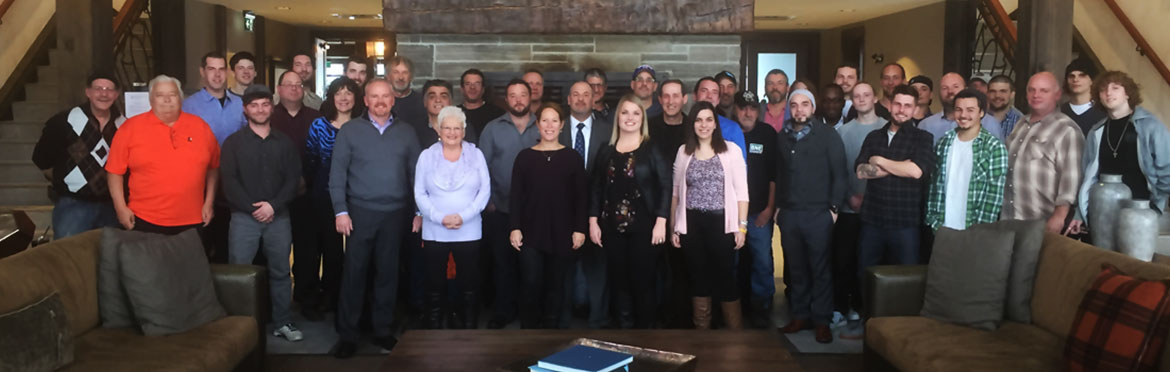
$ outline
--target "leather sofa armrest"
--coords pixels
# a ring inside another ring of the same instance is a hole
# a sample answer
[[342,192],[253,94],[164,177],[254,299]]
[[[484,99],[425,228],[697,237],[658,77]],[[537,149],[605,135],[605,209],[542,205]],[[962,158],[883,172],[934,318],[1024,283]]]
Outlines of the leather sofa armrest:
[[211,266],[217,297],[229,315],[251,316],[256,318],[258,324],[262,327],[268,322],[268,303],[269,293],[267,274],[264,268],[258,266],[246,265],[212,264]]
[[906,316],[918,316],[922,308],[926,284],[927,265],[891,265],[889,266],[874,266],[866,269],[865,287],[867,302],[867,313],[869,317]]

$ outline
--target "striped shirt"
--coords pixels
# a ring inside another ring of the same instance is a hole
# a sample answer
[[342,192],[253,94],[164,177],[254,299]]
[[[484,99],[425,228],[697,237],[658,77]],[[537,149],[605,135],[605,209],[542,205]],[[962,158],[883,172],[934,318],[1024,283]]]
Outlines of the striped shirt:
[[[972,146],[972,168],[966,196],[966,205],[965,228],[975,224],[994,222],[999,218],[1002,204],[1004,185],[1006,180],[1008,156],[1004,145],[986,130],[981,129]],[[932,229],[936,230],[943,225],[946,216],[947,186],[947,177],[952,144],[957,140],[957,134],[953,129],[943,137],[936,146],[935,150],[939,165],[929,192],[927,201],[926,222]]]
[[1008,181],[1005,190],[1001,219],[1048,219],[1057,206],[1074,204],[1082,174],[1081,161],[1084,144],[1083,134],[1075,122],[1063,113],[1054,112],[1036,122],[1032,122],[1031,115],[1026,116],[1017,123],[1006,144],[1009,155]]

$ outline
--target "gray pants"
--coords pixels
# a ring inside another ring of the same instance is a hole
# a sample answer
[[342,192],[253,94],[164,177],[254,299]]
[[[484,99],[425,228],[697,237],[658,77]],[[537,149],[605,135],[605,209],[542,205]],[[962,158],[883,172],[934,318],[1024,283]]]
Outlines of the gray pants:
[[251,265],[263,241],[264,256],[267,260],[273,322],[278,327],[291,322],[291,296],[292,286],[289,261],[292,237],[290,219],[287,213],[277,214],[269,224],[261,223],[247,213],[233,212],[230,224],[229,237],[229,263],[234,264]]
[[802,210],[781,209],[777,220],[781,233],[781,241],[791,287],[790,296],[790,312],[793,318],[811,320],[816,325],[829,325],[833,310],[833,288],[829,245],[834,224],[829,209],[812,211]]

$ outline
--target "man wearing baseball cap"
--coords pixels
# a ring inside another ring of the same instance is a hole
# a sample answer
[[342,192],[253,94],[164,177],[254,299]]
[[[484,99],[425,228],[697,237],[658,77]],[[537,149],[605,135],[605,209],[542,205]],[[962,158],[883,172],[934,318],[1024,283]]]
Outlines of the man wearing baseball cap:
[[1064,89],[1070,100],[1060,106],[1060,111],[1072,119],[1082,130],[1086,136],[1093,125],[1105,119],[1106,113],[1095,106],[1091,91],[1093,80],[1098,72],[1094,64],[1086,59],[1079,58],[1071,62],[1066,68]]
[[913,122],[915,126],[920,121],[926,117],[933,115],[930,106],[932,102],[933,88],[933,82],[930,78],[923,75],[919,75],[910,79],[908,85],[916,91],[918,95],[916,105],[916,109],[912,116]]
[[[632,76],[630,86],[634,93],[643,103],[643,107],[646,112],[646,117],[654,117],[662,114],[662,105],[654,98],[654,94],[658,88],[658,84],[655,71],[652,66],[644,64],[636,68]],[[616,116],[616,112],[613,116]]]
[[719,86],[719,101],[716,106],[719,115],[730,116],[734,116],[732,111],[735,98],[738,88],[737,80],[734,74],[728,71],[722,71],[714,76],[716,82]]
[[761,121],[759,101],[753,91],[741,90],[734,95],[734,117],[743,130],[747,147],[747,170],[749,199],[748,214],[748,222],[745,245],[748,249],[740,253],[749,255],[750,268],[745,275],[750,283],[750,321],[753,328],[767,328],[770,322],[769,311],[775,291],[772,246],[772,217],[774,213],[776,131],[769,125]]

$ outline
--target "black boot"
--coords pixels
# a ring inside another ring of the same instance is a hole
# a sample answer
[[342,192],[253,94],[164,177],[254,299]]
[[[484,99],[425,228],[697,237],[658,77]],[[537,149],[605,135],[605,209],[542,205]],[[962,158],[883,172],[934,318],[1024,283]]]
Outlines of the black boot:
[[462,322],[465,329],[478,329],[479,311],[480,304],[478,300],[477,292],[463,292],[463,301]]
[[755,297],[751,299],[750,308],[751,327],[758,329],[767,329],[771,328],[770,309],[768,300],[764,298]]
[[633,306],[631,297],[628,295],[618,295],[614,296],[616,301],[616,309],[618,320],[618,324],[621,329],[630,329],[634,327],[634,323]]
[[429,292],[425,294],[425,306],[424,313],[426,317],[424,327],[427,329],[443,329],[442,293],[436,292]]

